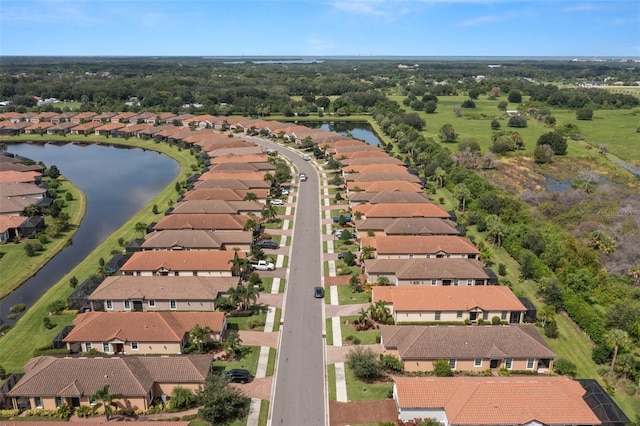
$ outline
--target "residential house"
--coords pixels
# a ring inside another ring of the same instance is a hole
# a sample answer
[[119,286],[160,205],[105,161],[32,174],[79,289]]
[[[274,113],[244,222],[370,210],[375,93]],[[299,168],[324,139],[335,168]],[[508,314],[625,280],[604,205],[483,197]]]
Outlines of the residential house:
[[108,354],[141,355],[164,354],[181,354],[183,350],[189,343],[189,331],[197,325],[212,329],[208,340],[221,342],[226,326],[226,318],[224,312],[198,311],[168,311],[158,312],[149,311],[145,312],[88,312],[80,314],[74,319],[74,327],[63,340],[71,352],[89,352],[93,349]]
[[31,216],[26,219],[18,228],[18,233],[23,237],[28,238],[32,238],[44,231],[46,228],[45,219],[41,216]]
[[18,229],[20,225],[28,219],[28,218],[24,216],[12,215],[5,215],[3,213],[0,217],[0,243],[6,242],[11,240],[19,234]]
[[87,112],[78,113],[72,116],[69,121],[73,123],[78,124],[84,123],[88,121],[91,121],[91,118],[97,115],[97,113],[89,111],[85,111]]
[[215,200],[189,200],[179,202],[172,206],[171,210],[171,214],[212,214],[253,215],[257,217],[261,216],[265,204],[257,201],[237,201]]
[[126,125],[125,123],[115,122],[108,122],[101,126],[96,128],[95,129],[94,131],[96,135],[109,137],[110,136],[111,136],[113,131],[124,128]]
[[22,172],[11,170],[6,171],[0,171],[0,185],[8,184],[21,183],[31,183],[40,184],[42,175],[39,171],[26,171]]
[[71,129],[71,134],[78,135],[89,135],[95,133],[95,129],[103,126],[101,122],[90,121],[79,124]]
[[169,276],[231,276],[231,263],[235,256],[235,251],[209,251],[200,250],[196,251],[142,251],[134,253],[120,270],[125,275],[148,276]]
[[401,360],[404,370],[408,372],[433,372],[435,360],[446,360],[454,371],[474,372],[478,373],[488,369],[505,369],[511,371],[527,371],[545,373],[551,369],[556,355],[548,346],[533,325],[463,326],[415,326],[381,325],[381,343],[386,354],[394,356]]
[[[44,198],[47,190],[33,183],[0,183],[0,197],[5,198],[23,198],[23,197],[36,199]],[[4,170],[4,168],[0,166],[0,170]],[[0,163],[2,166],[6,163]]]
[[58,124],[56,124],[53,126],[46,128],[47,134],[53,135],[57,135],[61,134],[63,135],[69,133],[73,127],[77,126],[79,124],[69,121],[63,121]]
[[253,231],[244,231],[240,232],[234,231],[187,230],[173,230],[169,229],[148,233],[140,246],[140,250],[182,250],[186,251],[201,250],[237,250],[241,252],[246,252],[250,251],[253,238]]
[[436,258],[392,259],[380,258],[378,259],[368,259],[364,261],[364,269],[366,273],[368,282],[376,282],[383,277],[387,278],[392,285],[397,286],[482,286],[492,284],[497,284],[497,278],[494,283],[494,274],[489,274],[483,263],[475,259],[461,258]]
[[396,158],[389,155],[384,156],[380,156],[365,158],[346,158],[339,161],[346,168],[349,166],[365,165],[384,164],[389,164],[404,165],[405,163],[401,160]]
[[206,152],[208,157],[213,158],[224,156],[228,156],[232,154],[243,155],[261,154],[264,150],[262,148],[253,144],[235,139],[231,139],[224,143],[217,143],[205,145],[202,150]]
[[[265,202],[269,194],[269,189],[261,188],[235,189],[228,189],[223,186],[215,187],[222,182],[228,182],[233,180],[240,181],[247,181],[244,179],[212,179],[213,183],[208,181],[200,181],[196,182],[193,189],[184,194],[183,201],[196,200],[215,200],[242,201],[250,192],[256,196],[256,201]],[[201,184],[202,182],[206,182],[206,184]]]
[[372,302],[384,301],[396,324],[411,323],[431,323],[436,322],[457,323],[461,324],[465,322],[475,323],[480,320],[488,322],[497,317],[502,321],[507,321],[513,325],[521,322],[526,308],[507,286],[490,286],[482,287],[474,286],[456,287],[430,286],[412,287],[372,286]]
[[361,192],[372,192],[374,193],[390,191],[408,191],[422,193],[422,188],[421,184],[403,181],[393,180],[389,181],[359,182],[355,182],[351,181],[346,183],[349,194]]
[[26,410],[39,408],[54,410],[62,405],[76,408],[82,406],[94,407],[97,401],[91,400],[91,396],[107,385],[111,394],[122,395],[114,401],[118,409],[146,410],[151,407],[153,400],[164,395],[170,395],[177,386],[195,391],[204,383],[211,370],[213,355],[168,356],[91,357],[70,357],[41,356],[30,360],[24,367],[25,374],[8,393],[12,401],[13,408]]
[[199,180],[220,179],[229,179],[252,180],[257,180],[264,179],[265,172],[257,170],[210,170],[202,174]]
[[54,123],[52,123],[47,121],[43,121],[41,122],[36,122],[27,127],[24,128],[24,133],[27,134],[39,134],[43,133],[50,127],[54,126]]
[[222,188],[233,190],[264,190],[268,191],[271,187],[271,182],[262,179],[258,180],[228,179],[212,179],[208,180],[200,180],[194,183],[193,190],[201,189]]
[[376,218],[357,220],[355,222],[358,232],[364,236],[372,232],[374,236],[381,235],[460,235],[464,236],[464,230],[457,226],[456,222],[448,219],[425,217],[412,217],[406,218]]
[[374,238],[372,244],[376,250],[376,258],[383,259],[400,259],[404,258],[411,259],[420,257],[427,258],[449,258],[454,257],[475,259],[480,253],[473,243],[466,237],[447,235],[409,236],[394,235],[390,236],[378,236]]
[[275,165],[266,161],[262,162],[220,162],[221,157],[219,157],[210,159],[210,165],[208,170],[214,172],[220,171],[243,172],[258,172],[267,173],[265,172],[273,173],[276,169]]
[[431,203],[431,199],[426,195],[418,192],[410,191],[384,191],[382,192],[351,192],[349,195],[349,201],[351,205],[366,204],[389,204],[394,203],[398,204],[411,203],[415,204],[426,203]]
[[128,123],[131,118],[136,116],[137,114],[133,112],[124,112],[116,115],[110,118],[111,123]]
[[152,228],[156,231],[173,229],[176,230],[199,230],[222,231],[235,231],[239,232],[244,231],[245,224],[250,219],[257,219],[248,215],[226,214],[170,214],[160,219]]
[[55,124],[59,124],[65,122],[69,122],[72,117],[76,115],[76,113],[74,112],[67,112],[50,117],[50,121]]
[[88,297],[92,311],[172,311],[212,311],[216,310],[215,301],[220,295],[227,293],[230,288],[235,288],[239,281],[239,277],[178,277],[164,276],[138,277],[125,275],[127,276],[109,276]]
[[400,181],[418,184],[419,185],[422,183],[419,177],[404,171],[406,172],[377,172],[359,173],[349,174],[344,177],[346,182],[364,183],[368,182],[391,181]]
[[507,377],[395,377],[393,393],[398,409],[399,420],[408,421],[418,418],[434,419],[443,426],[484,425],[560,426],[567,425],[598,426],[602,424],[583,399],[586,391],[578,382],[564,377],[516,376]]
[[111,119],[117,115],[117,113],[111,112],[104,112],[99,114],[92,117],[91,116],[91,121],[98,122],[100,122],[104,124],[111,121]]
[[451,214],[445,210],[442,206],[428,202],[421,202],[419,203],[393,203],[363,204],[357,205],[352,208],[354,216],[359,214],[364,218],[398,218],[402,217],[407,218],[413,218],[422,217],[448,219],[451,217]]

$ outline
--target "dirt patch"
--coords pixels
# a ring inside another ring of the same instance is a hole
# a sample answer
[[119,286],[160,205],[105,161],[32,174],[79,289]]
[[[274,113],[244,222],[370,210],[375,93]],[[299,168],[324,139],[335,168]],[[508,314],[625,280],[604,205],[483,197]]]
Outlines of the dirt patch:
[[395,401],[391,399],[386,400],[346,402],[329,401],[330,426],[340,426],[364,424],[376,424],[379,422],[392,422],[397,420],[397,410]]

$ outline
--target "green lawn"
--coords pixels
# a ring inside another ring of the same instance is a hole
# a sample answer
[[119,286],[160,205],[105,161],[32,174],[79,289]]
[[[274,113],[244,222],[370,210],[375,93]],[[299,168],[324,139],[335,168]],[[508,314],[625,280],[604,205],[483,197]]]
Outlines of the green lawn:
[[[264,329],[264,325],[257,325],[258,324],[264,324],[266,320],[266,313],[264,314],[254,315],[247,317],[227,317],[227,321],[228,329],[238,331],[242,330],[261,331]],[[251,326],[252,323],[256,325],[253,328]]]
[[346,316],[340,317],[342,340],[344,344],[349,344],[346,338],[349,336],[353,336],[360,339],[360,344],[365,345],[378,343],[380,339],[380,330],[376,329],[372,329],[364,331],[357,331],[353,325],[349,324],[345,324],[346,320],[352,322],[358,319],[358,316]]
[[218,360],[213,362],[213,367],[223,368],[227,370],[235,368],[239,368],[249,370],[254,377],[257,369],[260,351],[260,346],[241,346],[241,359],[234,361],[220,361]]
[[332,319],[330,318],[326,318],[325,322],[326,338],[326,344],[329,345],[333,345],[333,336]]
[[353,373],[345,362],[345,370],[347,390],[347,396],[350,401],[380,400],[387,399],[391,393],[393,386],[391,382],[387,383],[366,383],[356,379]]
[[[51,240],[44,246],[44,250],[32,257],[26,255],[24,247],[27,242],[37,242],[37,239],[22,239],[19,244],[0,244],[0,253],[4,254],[0,258],[0,268],[3,277],[0,281],[0,299],[14,290],[41,268],[62,249],[66,246],[76,232],[85,212],[86,206],[86,198],[82,192],[63,177],[58,179],[61,184],[58,190],[59,198],[63,200],[67,192],[72,194],[74,200],[66,201],[63,209],[70,217],[70,230],[60,234],[56,239]],[[47,226],[53,222],[52,217],[46,217]]]
[[276,354],[276,349],[274,348],[270,348],[268,361],[266,373],[267,376],[271,376],[273,375],[275,370]]
[[258,426],[267,426],[268,422],[268,417],[270,401],[268,400],[263,400],[261,401],[260,412],[258,422]]
[[[43,326],[43,318],[48,315],[47,306],[54,300],[66,300],[73,290],[68,284],[70,278],[75,275],[80,282],[94,274],[98,266],[99,257],[106,259],[110,258],[112,249],[121,249],[116,241],[121,237],[128,241],[137,236],[135,230],[135,223],[139,222],[148,223],[155,221],[162,217],[162,213],[156,215],[151,212],[153,204],[157,204],[161,213],[169,204],[169,200],[176,200],[176,193],[174,188],[176,181],[183,181],[192,173],[191,165],[195,163],[195,159],[188,150],[179,150],[174,146],[139,140],[117,140],[119,144],[141,147],[150,150],[156,150],[172,157],[180,163],[181,169],[179,176],[157,195],[149,203],[144,209],[136,214],[119,229],[106,239],[79,264],[64,276],[24,313],[13,328],[6,333],[0,340],[0,352],[2,356],[2,365],[9,372],[16,372],[21,371],[24,364],[31,358],[34,348],[47,346],[63,324],[61,319],[54,330],[46,330]],[[105,143],[107,138],[89,137],[86,141],[98,139]],[[28,139],[17,137],[11,141],[23,141]],[[70,315],[66,320],[69,325],[73,319]],[[69,142],[73,140],[66,138],[57,138]],[[56,140],[52,137],[46,140]],[[0,140],[7,142],[6,138]]]
[[276,310],[274,318],[274,322],[273,331],[279,331],[280,327],[280,320],[282,315],[282,311],[281,308],[276,308]]
[[335,368],[335,364],[328,364],[327,367],[327,374],[328,396],[329,401],[337,401],[336,383]]
[[352,293],[350,287],[346,285],[337,285],[338,291],[338,302],[340,305],[353,304],[357,304],[370,303],[371,299],[371,294],[367,292],[360,292]]

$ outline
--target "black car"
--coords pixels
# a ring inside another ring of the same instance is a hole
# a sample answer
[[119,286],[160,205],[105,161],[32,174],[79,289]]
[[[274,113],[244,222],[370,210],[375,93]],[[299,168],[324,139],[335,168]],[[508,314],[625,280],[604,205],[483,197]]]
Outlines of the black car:
[[231,369],[226,372],[225,375],[228,378],[233,382],[244,384],[251,380],[251,375],[249,371],[245,369]]
[[322,287],[316,286],[318,287],[314,287],[314,297],[317,298],[324,298],[324,293],[325,295],[324,288]]
[[277,249],[279,248],[279,244],[277,242],[270,240],[260,240],[254,242],[254,245],[263,249]]
[[338,259],[341,260],[343,260],[347,254],[349,252],[340,252],[338,255]]

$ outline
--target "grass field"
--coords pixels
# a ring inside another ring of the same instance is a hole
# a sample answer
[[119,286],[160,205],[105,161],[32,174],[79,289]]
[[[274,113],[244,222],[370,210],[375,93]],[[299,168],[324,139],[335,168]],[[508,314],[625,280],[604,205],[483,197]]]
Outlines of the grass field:
[[345,371],[347,390],[347,396],[350,401],[380,400],[388,398],[393,387],[391,383],[366,383],[356,379],[350,368],[345,363]]
[[[77,229],[85,213],[86,201],[84,194],[70,182],[62,177],[58,179],[61,184],[58,190],[60,199],[64,199],[65,193],[72,193],[73,201],[65,201],[64,211],[70,215],[70,229],[44,245],[45,250],[32,257],[27,256],[24,249],[25,244],[30,241],[37,242],[37,239],[24,239],[18,244],[0,244],[0,252],[4,254],[0,258],[0,271],[2,271],[2,278],[0,282],[0,299],[14,290],[41,268],[68,244]],[[47,226],[52,222],[52,218],[46,217]]]
[[[65,324],[71,324],[72,317],[53,322],[58,324],[53,330],[46,330],[43,326],[43,318],[48,316],[47,306],[54,300],[66,300],[73,290],[68,284],[69,277],[76,276],[80,282],[95,273],[99,258],[109,258],[111,251],[119,247],[117,241],[121,237],[128,241],[136,236],[134,223],[141,222],[148,223],[158,220],[163,214],[153,214],[150,207],[156,204],[161,207],[162,212],[170,199],[175,199],[175,182],[184,180],[191,172],[191,165],[195,164],[195,160],[188,150],[179,150],[166,144],[158,144],[151,141],[131,140],[120,140],[116,142],[131,146],[136,146],[146,149],[159,151],[172,157],[180,163],[181,169],[179,176],[151,200],[147,207],[135,215],[118,230],[106,239],[81,262],[71,270],[54,285],[32,306],[23,314],[14,327],[7,332],[0,340],[0,354],[2,354],[2,363],[7,372],[16,372],[21,371],[24,364],[30,359],[35,348],[42,347],[50,344],[53,338]],[[113,142],[103,138],[99,138],[102,143]],[[69,138],[60,138],[56,139],[71,142]],[[12,138],[11,141],[17,141],[21,138]]]

